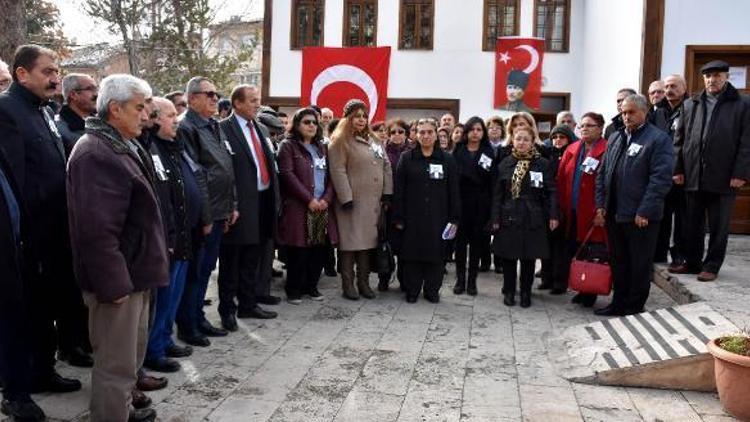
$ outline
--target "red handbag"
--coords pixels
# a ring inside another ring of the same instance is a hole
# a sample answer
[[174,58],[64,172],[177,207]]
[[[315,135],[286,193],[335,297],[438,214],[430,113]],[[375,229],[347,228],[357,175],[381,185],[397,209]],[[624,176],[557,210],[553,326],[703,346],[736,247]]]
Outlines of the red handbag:
[[573,290],[584,294],[609,295],[612,288],[612,276],[611,269],[608,263],[582,260],[577,259],[592,234],[596,226],[592,226],[576,253],[571,263],[569,277],[569,287]]

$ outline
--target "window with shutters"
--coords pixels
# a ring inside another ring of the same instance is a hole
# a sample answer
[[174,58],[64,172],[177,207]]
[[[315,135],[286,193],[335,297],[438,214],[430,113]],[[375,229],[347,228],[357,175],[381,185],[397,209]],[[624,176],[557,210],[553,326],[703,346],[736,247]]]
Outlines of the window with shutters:
[[519,20],[520,0],[484,0],[483,51],[495,51],[497,37],[519,35]]
[[375,46],[377,43],[377,0],[346,0],[344,12],[344,23],[343,46]]
[[300,49],[307,46],[323,46],[324,12],[325,0],[293,0],[292,11],[291,38],[291,49]]
[[433,46],[434,30],[434,0],[401,0],[400,11],[399,36],[399,49],[432,50]]
[[534,37],[545,38],[545,50],[548,52],[569,52],[570,20],[570,0],[535,0],[534,7],[535,11],[534,32]]

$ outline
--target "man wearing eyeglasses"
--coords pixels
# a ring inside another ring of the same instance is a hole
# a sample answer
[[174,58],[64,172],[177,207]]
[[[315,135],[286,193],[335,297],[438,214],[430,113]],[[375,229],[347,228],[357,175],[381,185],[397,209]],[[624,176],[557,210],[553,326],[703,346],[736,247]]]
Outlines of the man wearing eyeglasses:
[[204,230],[205,237],[203,246],[191,264],[177,318],[178,338],[193,346],[204,347],[211,345],[206,336],[226,336],[228,332],[211,324],[205,317],[203,306],[209,278],[215,267],[218,257],[222,234],[237,221],[238,216],[232,155],[238,153],[232,149],[213,116],[217,114],[219,96],[215,86],[208,78],[197,76],[188,81],[185,93],[188,99],[188,108],[179,126],[178,133],[192,158],[206,169],[208,177],[208,202],[210,209],[210,221],[214,221],[210,230]]
[[85,74],[71,73],[64,77],[62,81],[62,92],[64,104],[55,120],[56,124],[64,143],[68,157],[75,143],[85,133],[84,126],[85,118],[94,115],[96,111],[96,101],[98,92],[98,88],[93,78]]

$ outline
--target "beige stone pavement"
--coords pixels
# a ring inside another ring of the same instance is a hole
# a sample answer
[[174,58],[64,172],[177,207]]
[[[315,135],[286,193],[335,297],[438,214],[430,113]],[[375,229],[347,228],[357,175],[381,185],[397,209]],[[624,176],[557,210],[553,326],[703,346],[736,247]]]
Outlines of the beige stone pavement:
[[[211,348],[197,349],[193,356],[182,360],[183,371],[169,375],[170,385],[166,390],[150,393],[161,421],[315,422],[319,421],[376,422],[399,421],[712,421],[732,421],[722,410],[715,394],[572,384],[557,375],[548,357],[561,351],[547,350],[545,339],[562,328],[596,320],[591,311],[570,303],[571,293],[557,297],[534,289],[532,308],[506,307],[500,302],[500,275],[481,273],[478,297],[454,296],[451,290],[453,278],[451,264],[443,286],[441,303],[434,305],[422,300],[413,305],[405,303],[394,282],[392,290],[373,300],[348,301],[340,297],[338,278],[324,278],[320,283],[325,302],[304,301],[299,307],[285,303],[272,308],[280,313],[278,320],[240,320],[240,331],[224,338],[214,339]],[[90,387],[88,371],[57,365],[61,373],[83,379],[83,391],[64,395],[42,395],[35,397],[53,421],[87,421],[86,410]],[[650,310],[675,305],[672,299],[655,286],[646,308]],[[730,258],[728,269],[744,263],[744,242],[738,257]],[[208,309],[211,321],[219,322],[214,306]],[[282,280],[276,280],[274,288],[281,295]],[[603,306],[608,301],[601,297],[596,306]],[[215,297],[215,284],[209,293]]]

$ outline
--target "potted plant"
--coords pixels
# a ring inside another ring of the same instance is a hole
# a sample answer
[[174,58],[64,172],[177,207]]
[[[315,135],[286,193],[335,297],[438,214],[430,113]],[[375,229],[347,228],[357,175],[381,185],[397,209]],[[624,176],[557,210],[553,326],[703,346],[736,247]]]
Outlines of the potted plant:
[[718,338],[711,341],[707,344],[708,351],[713,355],[715,364],[715,376],[717,388],[721,402],[726,411],[742,421],[750,421],[750,334],[746,328],[737,334]]

